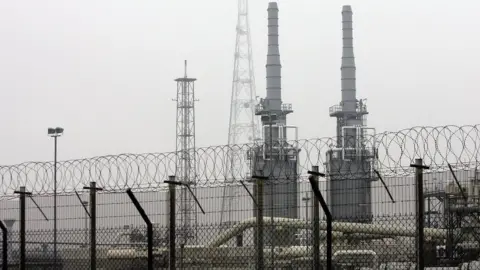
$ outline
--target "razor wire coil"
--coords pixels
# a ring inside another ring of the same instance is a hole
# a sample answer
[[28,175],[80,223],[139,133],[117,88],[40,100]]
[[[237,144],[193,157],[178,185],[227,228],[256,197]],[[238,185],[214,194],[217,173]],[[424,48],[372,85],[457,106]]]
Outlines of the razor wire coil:
[[[422,158],[424,163],[430,166],[431,171],[448,170],[448,164],[452,164],[456,169],[472,169],[478,166],[480,143],[479,125],[468,125],[466,126],[416,127],[393,132],[387,132],[362,136],[362,144],[371,156],[371,163],[374,169],[386,176],[404,176],[412,174],[412,169],[408,166],[417,158]],[[61,161],[57,163],[57,193],[69,193],[81,190],[93,180],[107,192],[123,191],[127,188],[146,190],[155,190],[164,186],[163,182],[171,175],[175,175],[178,154],[174,152],[164,153],[127,154],[101,156],[91,158]],[[214,186],[249,178],[252,166],[248,160],[252,153],[257,153],[266,148],[264,143],[215,146],[193,149],[196,159],[196,170],[195,183],[199,186]],[[53,162],[26,162],[20,164],[0,167],[0,196],[9,198],[21,186],[25,186],[27,190],[37,195],[53,194]],[[279,152],[286,152],[294,146],[298,151],[298,173],[293,178],[304,180],[308,170],[315,165],[320,167],[320,171],[327,171],[325,166],[327,153],[336,151],[345,154],[344,150],[337,148],[337,140],[342,139],[348,142],[349,138],[320,138],[287,142],[277,147]],[[238,158],[235,168],[229,167],[232,157]],[[286,174],[275,176],[280,181],[291,178]],[[348,166],[347,162],[341,166]]]

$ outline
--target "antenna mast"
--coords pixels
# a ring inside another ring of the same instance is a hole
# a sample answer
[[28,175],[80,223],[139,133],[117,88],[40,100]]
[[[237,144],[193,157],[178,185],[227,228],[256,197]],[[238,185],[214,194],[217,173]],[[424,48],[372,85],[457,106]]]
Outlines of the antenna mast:
[[241,148],[237,144],[253,143],[261,138],[259,119],[255,114],[256,98],[255,80],[253,64],[252,50],[248,12],[248,0],[238,0],[238,14],[236,30],[236,42],[234,58],[234,65],[231,100],[228,140],[230,148],[226,168],[227,176],[226,185],[224,188],[221,212],[221,223],[233,223],[232,216],[234,202],[238,188],[233,182],[243,179],[237,179],[241,175],[246,175],[250,170],[249,166],[245,166],[248,161]]
[[[195,157],[195,95],[194,83],[196,79],[187,77],[187,62],[185,59],[184,73],[184,77],[175,79],[177,83],[177,96],[176,100],[177,104],[176,149],[176,179],[191,186],[192,190],[195,192],[196,180],[196,173],[195,166],[196,162]],[[194,233],[197,221],[195,202],[186,187],[182,187],[180,193],[180,197],[177,201],[179,210],[178,219],[180,222],[180,230],[179,234],[181,243],[186,244],[187,240],[195,237]]]

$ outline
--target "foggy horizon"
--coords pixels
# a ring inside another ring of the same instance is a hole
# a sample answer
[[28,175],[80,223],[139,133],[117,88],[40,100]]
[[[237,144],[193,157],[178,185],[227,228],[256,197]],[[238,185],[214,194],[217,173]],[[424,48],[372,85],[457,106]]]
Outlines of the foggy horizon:
[[[17,164],[29,161],[49,161],[53,159],[53,140],[47,136],[47,127],[65,127],[65,135],[59,138],[59,161],[125,153],[173,152],[175,148],[176,90],[175,78],[183,76],[183,60],[188,60],[188,75],[196,78],[196,136],[196,147],[227,144],[237,13],[237,1],[189,1],[173,2],[144,1],[140,4],[127,1],[73,2],[52,1],[48,3],[7,1],[0,3],[0,30],[2,34],[0,72],[2,126],[0,164]],[[340,102],[341,10],[343,4],[351,5],[353,10],[354,48],[357,76],[357,98],[367,98],[369,107],[368,126],[376,128],[377,132],[395,131],[414,126],[435,126],[477,124],[476,116],[469,111],[475,106],[476,71],[474,66],[480,59],[480,38],[475,33],[480,24],[475,15],[480,3],[472,1],[459,5],[449,5],[445,2],[431,1],[404,1],[393,6],[388,3],[373,1],[346,1],[322,3],[309,0],[279,3],[280,50],[282,67],[282,94],[284,103],[292,103],[294,112],[288,116],[288,123],[299,127],[299,139],[334,137],[336,120],[328,116],[328,108]],[[257,96],[265,97],[265,67],[267,44],[267,1],[251,1],[249,9]]]

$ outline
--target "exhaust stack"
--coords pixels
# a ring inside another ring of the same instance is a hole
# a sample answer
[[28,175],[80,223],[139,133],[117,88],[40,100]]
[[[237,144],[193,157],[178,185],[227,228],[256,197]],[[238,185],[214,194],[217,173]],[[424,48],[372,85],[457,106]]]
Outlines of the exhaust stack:
[[[251,159],[252,165],[252,175],[263,176],[270,176],[270,181],[265,181],[263,194],[264,208],[264,215],[272,217],[293,218],[298,218],[298,185],[297,180],[298,174],[297,169],[298,149],[296,145],[291,145],[287,139],[287,130],[293,129],[297,138],[297,128],[287,124],[286,115],[293,112],[291,104],[282,103],[281,90],[281,68],[279,46],[279,11],[277,2],[269,2],[268,7],[268,47],[266,67],[266,97],[260,101],[256,108],[255,114],[261,116],[264,142],[253,150]],[[292,246],[296,240],[296,229],[278,230],[271,228],[264,232],[264,245],[281,246]],[[258,195],[254,185],[254,197]],[[254,210],[254,215],[258,214]]]
[[279,38],[279,11],[277,2],[270,2],[268,5],[268,45],[266,67],[266,97],[260,101],[256,108],[256,115],[260,115],[263,128],[263,138],[267,139],[271,139],[272,142],[282,141],[286,141],[286,125],[287,127],[286,115],[293,112],[291,104],[286,104],[282,102],[281,70],[282,66],[280,61]]
[[270,2],[267,9],[268,13],[268,47],[266,69],[266,99],[268,103],[269,110],[280,111],[282,102],[281,99],[281,68],[279,46],[278,16],[279,11],[277,2]]
[[341,65],[341,80],[342,102],[342,109],[345,111],[349,111],[354,112],[356,108],[356,71],[354,55],[353,48],[353,38],[352,15],[352,11],[351,6],[345,5],[342,9],[342,22],[343,44],[342,56]]
[[330,107],[330,116],[338,118],[337,125],[337,147],[359,148],[357,137],[361,135],[362,131],[356,130],[359,127],[365,127],[366,123],[367,108],[364,100],[358,100],[356,96],[356,68],[353,47],[353,42],[352,11],[351,6],[347,5],[342,7],[342,37],[343,39],[341,65],[341,102],[337,105]]
[[330,210],[335,221],[370,223],[372,219],[371,190],[371,182],[376,180],[373,169],[375,164],[374,146],[367,145],[366,137],[369,131],[375,133],[374,129],[366,127],[366,116],[368,112],[364,100],[357,100],[356,93],[356,72],[353,45],[352,8],[346,4],[342,9],[342,34],[343,42],[341,64],[341,91],[342,95],[340,104],[330,107],[330,116],[337,118],[337,146],[327,152],[327,186]]

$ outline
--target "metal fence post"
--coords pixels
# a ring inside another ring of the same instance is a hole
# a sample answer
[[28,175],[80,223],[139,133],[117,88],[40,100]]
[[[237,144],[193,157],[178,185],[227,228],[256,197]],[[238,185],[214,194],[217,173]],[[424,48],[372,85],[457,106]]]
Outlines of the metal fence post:
[[[316,198],[320,203],[325,214],[327,222],[327,252],[327,270],[333,270],[332,257],[333,241],[332,236],[333,230],[332,223],[333,219],[328,207],[319,189],[318,182],[318,176],[325,177],[325,174],[318,172],[318,166],[316,171],[308,171],[309,175],[310,173],[309,179],[312,189]],[[314,263],[314,270],[320,269],[319,257]],[[313,251],[315,252],[319,255],[319,251]],[[316,223],[319,224],[319,222]]]
[[255,176],[251,176],[255,180],[256,188],[256,206],[257,210],[256,217],[257,226],[256,231],[256,252],[257,254],[256,269],[264,269],[264,218],[263,214],[264,202],[264,181],[268,177]]
[[21,186],[19,191],[14,192],[20,194],[20,220],[19,229],[20,245],[20,270],[24,270],[25,268],[25,246],[26,220],[25,221],[26,213],[26,196],[27,192],[26,191],[25,186]]
[[[175,236],[176,228],[175,219],[176,219],[175,215],[176,209],[175,210],[176,196],[176,189],[175,184],[171,183],[169,183],[169,209],[170,207],[169,214],[169,266],[171,270],[175,270],[176,268],[176,257],[175,253],[176,249]],[[168,181],[175,181],[175,176],[170,176]]]
[[96,182],[92,181],[94,182],[90,182],[90,186],[88,187],[84,187],[84,189],[86,189],[90,190],[90,245],[90,266],[92,270],[97,269],[96,266],[96,195],[97,191],[102,190],[102,188],[96,187]]
[[20,195],[20,270],[24,270],[25,268],[25,263],[26,255],[25,257],[26,247],[26,236],[25,238],[26,230],[26,196],[25,192],[26,190],[24,186],[20,188],[20,192],[22,192]]
[[96,269],[96,183],[91,181],[90,186],[90,204],[91,222],[90,227],[91,225],[91,270]]
[[0,225],[2,232],[2,269],[4,270],[8,269],[8,233],[7,228],[3,222],[4,221],[0,221]]
[[[320,228],[319,224],[320,220],[319,211],[320,207],[318,199],[314,199],[312,200],[313,208],[312,220],[313,230],[313,269],[317,270],[320,266],[320,232]],[[312,166],[312,171],[316,172],[320,171],[318,166]],[[318,184],[318,177],[314,177],[314,181]],[[315,194],[314,196],[311,196],[315,198]]]
[[126,191],[132,202],[141,216],[144,220],[147,225],[148,253],[148,270],[153,270],[153,228],[152,224],[150,220],[143,209],[133,193],[130,188]]
[[91,181],[90,186],[90,203],[91,223],[90,225],[91,227],[91,270],[96,269],[96,183]]
[[[20,194],[20,229],[19,233],[20,241],[20,270],[24,270],[25,268],[25,263],[26,259],[25,252],[26,246],[25,248],[26,243],[25,239],[26,235],[26,195],[30,195],[33,193],[29,192],[26,192],[26,190],[25,186],[21,186],[19,191],[14,191],[15,194]],[[43,215],[45,216],[43,212],[40,208],[39,208]],[[34,200],[35,205],[39,206],[37,205]]]
[[[170,223],[170,265],[170,269],[175,269],[176,265],[175,250],[176,245],[175,244],[175,212],[175,187],[176,185],[180,186],[184,186],[190,193],[197,205],[200,209],[203,214],[205,214],[205,212],[194,193],[188,184],[183,182],[179,182],[175,181],[175,176],[169,176],[169,180],[163,182],[169,184],[169,201],[170,211],[169,215]],[[180,268],[183,269],[183,253],[185,244],[183,241],[180,245],[180,250],[181,254],[180,261]]]
[[422,270],[424,269],[424,206],[423,183],[423,169],[429,169],[429,166],[424,166],[421,158],[415,160],[415,164],[411,164],[410,166],[416,169],[415,175],[416,187],[416,203],[417,225],[417,236],[416,240],[417,258],[417,269]]

